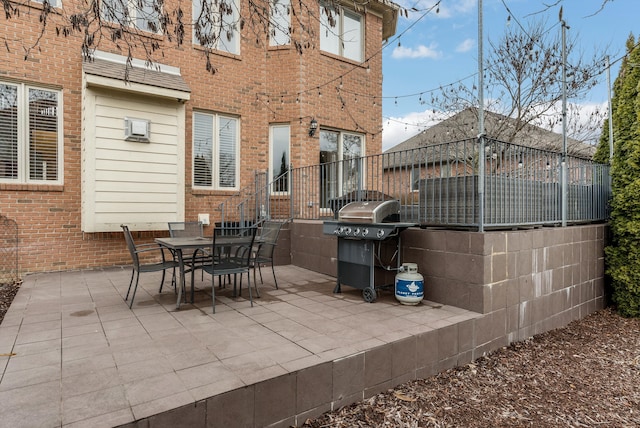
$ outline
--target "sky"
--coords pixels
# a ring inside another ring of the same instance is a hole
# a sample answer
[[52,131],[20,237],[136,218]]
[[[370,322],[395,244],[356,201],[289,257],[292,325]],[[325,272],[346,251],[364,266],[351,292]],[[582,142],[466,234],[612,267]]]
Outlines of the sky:
[[[436,0],[394,0],[402,7],[417,10],[399,18],[395,35],[389,39],[383,51],[383,124],[382,141],[384,150],[402,142],[435,123],[432,106],[427,105],[432,93],[437,96],[437,89],[461,80],[472,85],[477,78],[478,64],[478,0],[442,0],[435,9]],[[559,14],[562,5],[562,17],[568,27],[567,38],[576,37],[579,51],[587,58],[596,50],[608,53],[611,62],[610,79],[612,85],[619,72],[620,59],[624,54],[626,41],[631,33],[637,39],[640,35],[640,0],[483,0],[482,19],[484,54],[486,60],[489,40],[499,40],[507,26],[521,25],[526,29],[529,22],[542,20],[549,31],[557,31],[560,35]],[[599,78],[599,84],[581,99],[567,101],[578,104],[586,111],[592,110],[594,105],[602,105],[605,109],[608,101],[607,74],[603,73]]]

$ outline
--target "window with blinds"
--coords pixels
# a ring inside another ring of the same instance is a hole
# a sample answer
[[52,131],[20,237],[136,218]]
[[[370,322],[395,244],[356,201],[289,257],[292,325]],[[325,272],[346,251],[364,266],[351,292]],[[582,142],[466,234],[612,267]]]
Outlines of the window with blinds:
[[238,137],[239,120],[234,117],[230,117],[217,114],[194,112],[193,121],[193,186],[212,189],[237,189],[239,180]]
[[31,87],[22,84],[0,83],[0,181],[27,183],[48,182],[61,182],[61,160],[60,155],[62,146],[61,129],[61,99],[59,92],[50,90]]

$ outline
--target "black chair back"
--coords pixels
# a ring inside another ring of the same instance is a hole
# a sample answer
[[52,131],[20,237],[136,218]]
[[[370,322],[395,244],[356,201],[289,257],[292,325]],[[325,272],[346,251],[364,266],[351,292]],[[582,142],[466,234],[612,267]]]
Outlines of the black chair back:
[[196,221],[190,222],[168,222],[169,232],[171,237],[199,237],[203,236],[203,226],[202,222]]

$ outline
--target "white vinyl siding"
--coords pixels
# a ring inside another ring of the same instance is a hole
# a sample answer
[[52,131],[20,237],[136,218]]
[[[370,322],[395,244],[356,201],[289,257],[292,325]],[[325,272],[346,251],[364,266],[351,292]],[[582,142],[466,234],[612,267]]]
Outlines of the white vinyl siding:
[[[184,105],[175,101],[139,95],[135,95],[98,89],[87,90],[86,101],[87,108],[83,120],[85,131],[83,142],[83,166],[82,223],[84,232],[119,231],[121,224],[127,224],[134,230],[166,230],[168,221],[179,221],[184,219]],[[124,117],[134,117],[150,121],[150,142],[125,141]]]
[[239,159],[238,155],[239,135],[239,122],[237,118],[217,114],[194,112],[193,119],[194,126],[193,131],[193,183],[194,187],[210,189],[237,190],[239,181]]
[[26,85],[0,82],[0,182],[62,184],[62,118],[62,97],[60,92]]
[[217,50],[234,54],[240,54],[239,11],[238,0],[222,0],[221,2],[212,0],[194,0],[192,4],[193,22],[193,43],[202,45]]

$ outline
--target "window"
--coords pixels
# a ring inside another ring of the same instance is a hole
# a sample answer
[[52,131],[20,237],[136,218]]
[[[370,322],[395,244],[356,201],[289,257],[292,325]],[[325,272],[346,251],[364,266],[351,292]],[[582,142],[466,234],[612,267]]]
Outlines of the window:
[[411,168],[411,190],[414,191],[418,191],[419,189],[421,174],[420,167],[416,165],[412,165]]
[[321,201],[322,207],[328,207],[328,201],[333,198],[361,188],[363,183],[364,173],[361,162],[361,158],[364,152],[364,140],[363,135],[336,131],[320,130],[320,169]]
[[290,45],[290,0],[271,0],[271,9],[269,41],[270,46]]
[[239,180],[239,161],[238,157],[239,133],[239,122],[237,118],[214,114],[194,112],[193,119],[193,186],[214,189],[237,189]]
[[194,28],[193,37],[194,43],[214,49],[235,54],[240,54],[240,37],[238,28],[239,14],[238,0],[193,0],[193,6]]
[[[48,0],[48,4],[52,7],[58,7],[58,1],[56,0]],[[44,0],[32,0],[38,3],[44,3]]]
[[272,125],[270,129],[271,157],[271,175],[269,178],[273,185],[272,192],[289,192],[288,174],[290,162],[290,129],[289,125]]
[[144,31],[155,32],[159,32],[159,2],[152,0],[102,0],[102,10],[103,18],[107,21],[137,28]]
[[59,154],[62,153],[61,96],[60,92],[33,87],[21,84],[0,83],[0,181],[7,182],[32,183],[44,182],[48,183],[61,182],[62,161]]
[[363,57],[363,35],[362,16],[356,13],[340,7],[335,7],[325,4],[321,4],[320,35],[320,46],[321,50],[356,61],[361,62]]

